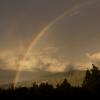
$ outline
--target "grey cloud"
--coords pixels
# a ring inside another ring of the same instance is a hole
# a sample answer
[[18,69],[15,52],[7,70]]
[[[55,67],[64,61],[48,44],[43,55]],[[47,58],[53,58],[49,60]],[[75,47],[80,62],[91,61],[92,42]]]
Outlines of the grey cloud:
[[76,65],[72,64],[70,64],[66,66],[64,70],[66,72],[70,72],[76,70]]

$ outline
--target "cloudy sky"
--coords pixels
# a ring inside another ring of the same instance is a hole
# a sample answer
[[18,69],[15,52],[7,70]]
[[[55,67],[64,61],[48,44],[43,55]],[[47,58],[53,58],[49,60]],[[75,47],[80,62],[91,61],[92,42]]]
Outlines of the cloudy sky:
[[[79,69],[86,69],[86,68],[91,66],[92,63],[97,64],[95,65],[100,66],[100,0],[0,0],[0,69],[13,70],[17,70],[19,65],[22,67],[21,70],[36,71],[40,70],[57,72],[61,72],[66,70],[67,68],[70,69],[70,65],[72,70],[72,68]],[[42,33],[44,34],[39,37],[39,35]],[[29,47],[30,49],[30,45],[32,46],[30,50],[28,50]],[[47,27],[46,31],[42,31]],[[27,49],[28,53],[26,57],[25,54],[27,53]],[[30,44],[34,41],[33,45]],[[24,59],[23,61],[23,57],[24,55]]]

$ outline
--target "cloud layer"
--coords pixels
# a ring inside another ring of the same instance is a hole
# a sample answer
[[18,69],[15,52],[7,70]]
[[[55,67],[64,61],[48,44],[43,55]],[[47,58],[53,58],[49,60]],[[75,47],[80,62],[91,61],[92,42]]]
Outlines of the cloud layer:
[[89,54],[88,52],[87,56],[90,60],[90,62],[97,65],[98,66],[100,66],[100,52],[95,52],[97,53]]
[[19,59],[19,54],[15,52],[7,51],[7,52],[5,51],[1,52],[0,61],[0,68],[3,69],[17,70],[19,62],[20,62],[21,66],[22,66],[22,70],[29,71],[43,71],[58,72],[70,71],[75,70],[84,70],[88,68],[91,68],[91,65],[92,63],[98,66],[100,66],[100,52],[95,53],[91,54],[87,53],[85,56],[85,60],[86,58],[85,62],[83,58],[83,60],[79,60],[72,62],[70,60],[62,58],[59,58],[51,56],[51,52],[50,52],[50,56],[48,51],[52,51],[52,53],[53,53],[58,50],[59,50],[58,48],[54,47],[43,48],[44,51],[38,52],[35,51],[34,54],[32,51],[25,60],[21,61],[21,59]]

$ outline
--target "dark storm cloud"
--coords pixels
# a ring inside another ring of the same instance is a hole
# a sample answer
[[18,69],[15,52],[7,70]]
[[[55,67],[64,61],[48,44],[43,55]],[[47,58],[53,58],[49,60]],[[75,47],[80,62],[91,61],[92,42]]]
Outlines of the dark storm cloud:
[[54,26],[54,28],[50,30],[49,34],[48,35],[48,42],[51,41],[49,42],[53,41],[52,42],[57,48],[61,48],[60,49],[58,53],[59,55],[61,54],[66,55],[67,58],[73,58],[77,59],[78,56],[78,59],[82,57],[83,57],[83,54],[85,57],[85,53],[90,52],[91,52],[91,53],[100,51],[100,47],[99,45],[100,41],[99,37],[100,39],[100,27],[99,29],[100,23],[99,19],[100,17],[100,13],[97,13],[100,11],[99,7],[100,9],[100,2],[98,3],[93,5],[87,6],[83,8],[79,9],[79,13],[77,15],[69,17],[66,17],[60,21],[58,25]]
[[0,3],[0,41],[2,47],[8,47],[12,45],[12,47],[14,46],[18,46],[20,43],[21,41],[24,45],[24,41],[26,43],[31,41],[33,38],[33,37],[35,38],[38,32],[41,30],[50,22],[67,9],[71,8],[74,4],[76,4],[78,3],[72,0],[68,1],[68,0],[35,0],[1,0]]

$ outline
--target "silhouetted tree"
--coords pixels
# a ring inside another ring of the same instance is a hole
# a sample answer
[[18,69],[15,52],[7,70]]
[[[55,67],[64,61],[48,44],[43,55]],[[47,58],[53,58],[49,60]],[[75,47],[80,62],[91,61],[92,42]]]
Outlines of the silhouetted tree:
[[95,93],[100,89],[100,72],[98,68],[99,67],[97,67],[93,64],[92,63],[93,68],[89,71],[89,70],[86,71],[86,75],[84,80],[83,83],[83,88],[88,88],[86,89],[90,90],[90,92]]
[[69,89],[71,86],[69,82],[68,83],[67,79],[63,79],[65,80],[59,85],[58,83],[56,87],[59,89],[64,90]]
[[66,80],[68,79],[64,79],[64,80],[61,84],[62,89],[63,87],[66,88],[64,87],[68,88],[71,87],[70,83]]
[[91,74],[89,70],[87,70],[86,73],[82,86],[86,88],[88,87],[91,76]]
[[99,67],[97,67],[93,64],[92,63],[93,68],[91,69],[92,77],[93,78],[97,78],[100,73],[100,72],[98,68]]
[[32,86],[33,89],[38,89],[38,85],[35,81]]

